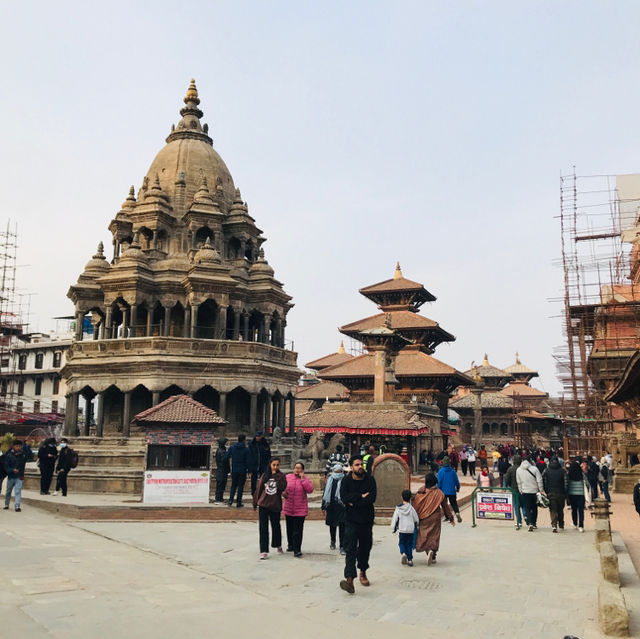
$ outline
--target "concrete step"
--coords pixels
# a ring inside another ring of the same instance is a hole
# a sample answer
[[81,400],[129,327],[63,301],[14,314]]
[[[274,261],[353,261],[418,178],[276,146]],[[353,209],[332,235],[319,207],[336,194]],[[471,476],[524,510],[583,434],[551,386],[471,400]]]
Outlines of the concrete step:
[[[142,493],[144,471],[123,466],[98,467],[94,468],[79,466],[70,472],[68,480],[69,491],[88,493],[98,493],[138,495]],[[26,469],[25,474],[24,488],[39,490],[40,484],[40,475],[38,469]]]

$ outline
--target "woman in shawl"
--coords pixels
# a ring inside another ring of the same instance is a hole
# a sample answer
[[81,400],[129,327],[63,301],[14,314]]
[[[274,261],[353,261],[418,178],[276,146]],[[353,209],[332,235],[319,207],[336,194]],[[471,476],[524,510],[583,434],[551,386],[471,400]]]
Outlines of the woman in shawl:
[[330,530],[330,549],[335,550],[336,546],[336,532],[338,532],[340,554],[346,554],[344,548],[345,522],[345,507],[340,498],[340,485],[344,475],[342,464],[336,463],[332,468],[331,474],[329,474],[323,495],[321,508],[325,513],[325,522]]
[[455,526],[454,516],[443,492],[437,488],[437,477],[432,473],[428,473],[425,477],[425,486],[420,488],[414,498],[413,505],[419,517],[418,535],[416,545],[416,552],[427,552],[427,564],[430,565],[436,562],[436,556],[439,546],[441,531],[441,521],[443,513],[452,526]]

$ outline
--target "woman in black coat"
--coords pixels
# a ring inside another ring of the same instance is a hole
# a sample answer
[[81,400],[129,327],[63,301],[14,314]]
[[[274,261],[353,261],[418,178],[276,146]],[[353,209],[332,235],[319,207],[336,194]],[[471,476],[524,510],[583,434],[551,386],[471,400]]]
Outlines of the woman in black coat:
[[38,451],[38,463],[41,476],[41,486],[40,495],[48,495],[53,476],[56,461],[58,454],[55,438],[47,438]]

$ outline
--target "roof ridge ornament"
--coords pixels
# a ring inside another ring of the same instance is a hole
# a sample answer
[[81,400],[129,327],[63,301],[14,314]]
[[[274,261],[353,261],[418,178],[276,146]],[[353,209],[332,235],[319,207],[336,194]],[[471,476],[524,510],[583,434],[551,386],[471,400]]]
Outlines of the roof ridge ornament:
[[399,261],[396,264],[395,273],[394,271],[393,279],[399,279],[403,277]]
[[488,354],[486,352],[484,355],[483,366],[489,366]]
[[519,358],[519,353],[517,352],[515,353],[516,359],[516,365],[521,365],[521,362]]
[[135,190],[132,184],[129,189],[128,194],[125,201],[122,205],[122,209],[129,208],[135,208],[136,204]]
[[102,241],[100,241],[97,246],[97,250],[95,254],[93,255],[93,259],[106,259],[104,256],[104,245]]
[[341,340],[340,345],[338,351],[339,354],[345,354],[345,349],[344,345],[343,340]]

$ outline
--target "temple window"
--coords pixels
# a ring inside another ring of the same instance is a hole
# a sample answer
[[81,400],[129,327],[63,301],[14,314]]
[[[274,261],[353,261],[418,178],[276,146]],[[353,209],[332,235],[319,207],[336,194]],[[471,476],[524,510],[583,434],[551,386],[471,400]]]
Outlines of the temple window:
[[58,368],[62,365],[61,364],[62,353],[58,351],[54,352],[53,359],[53,368]]
[[18,362],[18,366],[19,370],[24,370],[26,369],[27,361],[27,355],[25,354],[20,354]]
[[41,369],[43,368],[44,358],[44,354],[42,353],[37,353],[35,359],[35,368],[37,369]]
[[239,239],[233,236],[228,243],[228,249],[227,253],[228,259],[239,259],[241,256],[241,243]]
[[42,379],[38,377],[35,381],[35,387],[34,394],[37,396],[42,394]]
[[201,227],[196,231],[195,238],[195,247],[199,248],[205,244],[208,237],[212,246],[214,242],[214,233],[210,228],[206,227]]
[[141,246],[142,250],[150,250],[153,246],[153,232],[146,227],[142,227],[139,231],[139,239]]
[[22,396],[24,393],[24,388],[25,384],[24,380],[20,379],[18,383],[18,388],[17,392],[18,396]]

